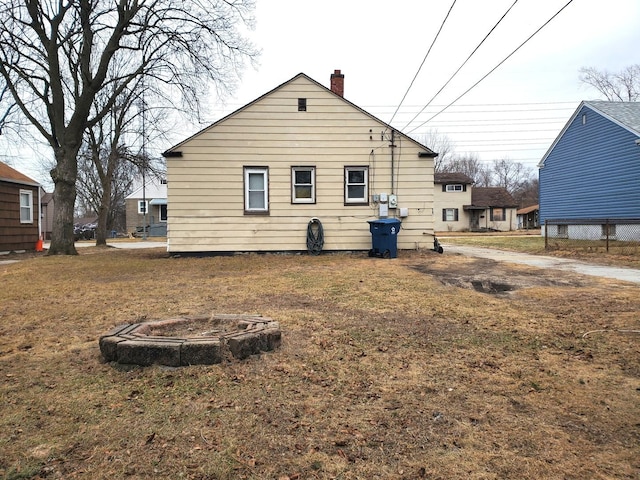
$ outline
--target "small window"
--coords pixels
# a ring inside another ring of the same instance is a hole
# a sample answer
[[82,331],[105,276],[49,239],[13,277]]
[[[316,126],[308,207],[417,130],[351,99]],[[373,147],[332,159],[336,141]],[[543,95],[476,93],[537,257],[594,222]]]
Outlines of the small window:
[[167,180],[165,179],[161,179],[160,184],[165,185],[167,184]]
[[462,184],[447,184],[446,187],[446,192],[460,192],[464,191],[464,188]]
[[315,203],[315,167],[292,167],[291,171],[292,187],[292,203]]
[[147,201],[139,200],[138,203],[138,214],[142,214],[143,215],[147,213],[148,211],[148,203]]
[[445,221],[451,222],[456,221],[458,221],[458,209],[456,208],[447,208],[442,210],[442,220]]
[[587,122],[587,117],[586,113],[582,115],[582,125],[585,125]]
[[164,205],[159,205],[160,211],[160,221],[162,222],[166,222],[168,217],[167,216],[167,206],[166,204]]
[[562,224],[557,226],[557,233],[559,238],[568,238],[568,225],[564,224]]
[[601,236],[604,238],[609,237],[609,238],[617,236],[616,235],[616,225],[614,224],[605,224],[601,225]]
[[352,204],[368,205],[368,167],[345,167],[345,204],[354,205]]
[[20,223],[33,223],[33,192],[28,190],[20,190],[19,194],[20,196]]
[[501,208],[497,207],[495,208],[491,208],[490,216],[490,220],[493,221],[505,221],[506,219],[506,213],[504,208]]
[[253,214],[258,213],[268,213],[269,206],[268,199],[268,167],[244,167],[245,210],[245,213]]
[[298,111],[307,111],[307,99],[305,98],[298,98]]

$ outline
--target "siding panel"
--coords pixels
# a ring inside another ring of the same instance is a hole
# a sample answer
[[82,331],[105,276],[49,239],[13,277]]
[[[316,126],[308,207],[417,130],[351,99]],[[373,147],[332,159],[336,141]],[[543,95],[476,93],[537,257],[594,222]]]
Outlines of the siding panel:
[[[572,219],[593,218],[638,217],[640,213],[640,149],[633,141],[638,137],[584,105],[544,162],[544,166],[540,170],[540,218],[541,222],[548,218],[568,218]],[[584,113],[588,121],[583,126],[582,119]]]
[[[377,217],[377,208],[374,204],[359,206],[344,206],[344,166],[365,166],[369,168],[369,195],[384,192],[398,194],[399,207],[409,207],[409,217],[404,219],[398,239],[399,248],[433,247],[433,159],[417,157],[425,148],[405,137],[396,136],[394,160],[394,184],[391,185],[391,152],[388,139],[380,139],[386,125],[301,75],[295,79],[186,141],[175,149],[182,151],[182,157],[167,157],[169,214],[168,233],[170,252],[202,252],[306,250],[306,226],[312,217],[319,217],[324,227],[325,250],[367,250],[372,247],[368,221]],[[244,215],[244,166],[269,167],[269,215]],[[291,166],[316,166],[316,204],[291,204]],[[297,112],[298,97],[307,97],[307,112]]]

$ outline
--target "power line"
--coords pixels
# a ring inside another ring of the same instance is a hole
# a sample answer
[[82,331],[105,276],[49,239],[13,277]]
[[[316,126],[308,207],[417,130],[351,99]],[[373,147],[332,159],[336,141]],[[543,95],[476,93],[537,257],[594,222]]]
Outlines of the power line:
[[564,10],[567,6],[573,2],[573,0],[569,0],[565,5],[540,27],[506,57],[468,89],[459,96],[448,105],[430,118],[408,132],[410,133],[421,127],[430,121],[452,105],[474,88],[492,73],[527,43]]
[[431,103],[442,91],[460,71],[477,51],[481,46],[493,32],[511,10],[519,0],[514,0],[513,4],[511,5],[498,21],[490,30],[481,41],[469,55],[466,59],[442,86],[419,112],[405,125],[403,129],[408,127]]
[[431,44],[425,56],[409,86],[403,97],[391,118],[391,120],[387,123],[391,124],[396,114],[400,108],[406,97],[413,85],[428,57],[448,18],[457,0],[453,0],[453,2],[440,26],[438,31]]

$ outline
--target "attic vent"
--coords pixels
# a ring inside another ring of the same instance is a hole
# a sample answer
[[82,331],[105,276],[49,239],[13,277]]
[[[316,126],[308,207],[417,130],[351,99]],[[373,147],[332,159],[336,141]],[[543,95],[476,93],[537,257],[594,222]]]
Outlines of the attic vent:
[[298,98],[298,111],[306,111],[307,109],[307,99],[305,98]]
[[587,116],[588,115],[584,114],[582,116],[582,125],[585,125],[587,122]]

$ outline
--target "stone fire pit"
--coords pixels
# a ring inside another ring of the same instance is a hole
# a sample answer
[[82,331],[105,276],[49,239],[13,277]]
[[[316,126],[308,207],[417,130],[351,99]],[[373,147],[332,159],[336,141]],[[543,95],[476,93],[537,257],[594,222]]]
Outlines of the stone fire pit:
[[225,359],[245,359],[251,355],[273,350],[281,344],[281,333],[278,322],[268,318],[259,316],[214,314],[209,316],[184,317],[171,319],[121,325],[100,337],[99,344],[102,355],[107,362],[116,362],[122,364],[134,364],[146,366],[157,364],[175,367],[202,364],[213,364],[220,363]]

